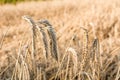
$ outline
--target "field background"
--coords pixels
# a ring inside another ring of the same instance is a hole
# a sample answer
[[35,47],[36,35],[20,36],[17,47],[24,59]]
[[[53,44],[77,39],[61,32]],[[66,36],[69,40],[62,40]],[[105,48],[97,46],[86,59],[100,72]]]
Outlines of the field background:
[[[21,2],[14,5],[15,4],[8,4],[0,5],[0,64],[1,68],[7,66],[9,62],[5,59],[9,56],[7,55],[17,54],[22,43],[23,46],[28,44],[31,39],[31,29],[29,23],[22,19],[22,16],[27,15],[31,16],[35,21],[39,20],[40,19],[45,19],[49,20],[56,32],[58,47],[59,53],[60,55],[64,54],[67,48],[71,46],[75,48],[78,53],[81,46],[76,45],[78,44],[70,43],[72,38],[75,37],[80,41],[78,42],[82,44],[83,40],[83,30],[79,27],[83,27],[88,30],[89,40],[89,47],[91,47],[93,41],[96,37],[99,39],[100,47],[100,53],[101,55],[108,54],[112,55],[112,56],[120,54],[120,18],[119,20],[120,14],[120,1],[118,0],[74,0],[76,1],[70,0],[54,0],[52,1],[39,1]],[[115,79],[110,79],[113,80]]]
[[16,4],[20,2],[33,1],[46,1],[44,0],[0,0],[0,4],[3,4],[1,5],[6,4]]

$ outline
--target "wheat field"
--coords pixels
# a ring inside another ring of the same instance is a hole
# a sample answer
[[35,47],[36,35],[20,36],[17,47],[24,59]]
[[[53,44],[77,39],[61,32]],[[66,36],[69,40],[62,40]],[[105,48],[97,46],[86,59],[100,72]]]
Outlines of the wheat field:
[[10,4],[1,5],[0,8],[0,80],[120,80],[120,22],[120,4],[119,0],[74,0],[76,1],[70,0],[55,0],[51,1],[38,1],[24,2],[18,3],[14,5]]

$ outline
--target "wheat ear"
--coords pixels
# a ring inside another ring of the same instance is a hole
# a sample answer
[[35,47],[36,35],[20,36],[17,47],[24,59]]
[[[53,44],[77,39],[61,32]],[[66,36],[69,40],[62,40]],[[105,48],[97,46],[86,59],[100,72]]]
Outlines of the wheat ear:
[[82,27],[79,27],[84,30],[83,43],[83,47],[82,60],[81,67],[81,71],[84,71],[86,62],[87,61],[88,49],[88,33],[87,29],[86,29]]
[[36,68],[35,63],[35,52],[36,54],[35,48],[36,50],[35,43],[35,34],[36,36],[35,29],[36,25],[32,18],[28,16],[23,16],[23,19],[27,20],[30,24],[32,27],[32,55],[31,53],[32,58],[32,62],[33,66],[32,64],[34,73],[34,75],[36,71],[35,66]]
[[74,74],[78,73],[77,72],[78,66],[77,68],[78,61],[77,57],[77,53],[74,48],[70,47],[66,50],[68,51],[72,54],[69,55],[71,55],[74,66],[73,68],[74,70]]
[[54,57],[58,62],[58,57],[57,44],[56,35],[54,29],[50,23],[49,24],[48,20],[41,20],[37,23],[43,24],[47,29],[50,40],[50,50],[52,57]]
[[33,53],[32,51],[32,57],[34,57],[35,53],[35,37],[36,33],[35,35],[35,29],[36,25],[32,18],[28,16],[23,16],[23,20],[24,19],[29,22],[32,27],[32,49]]
[[92,63],[90,64],[93,64],[92,68],[93,68],[92,72],[94,79],[98,79],[96,78],[100,79],[100,72],[101,64],[100,60],[101,62],[101,57],[99,51],[99,42],[98,38],[95,38],[92,45],[92,51],[91,56],[92,54],[91,60],[92,58]]
[[43,28],[42,27],[37,25],[36,28],[41,32],[42,36],[42,38],[45,50],[45,57],[48,58],[48,43],[46,34]]

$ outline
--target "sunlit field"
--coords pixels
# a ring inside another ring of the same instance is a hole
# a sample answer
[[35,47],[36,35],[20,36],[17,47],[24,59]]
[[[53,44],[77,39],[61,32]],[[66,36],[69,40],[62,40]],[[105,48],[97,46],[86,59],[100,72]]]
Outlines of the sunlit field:
[[74,0],[76,1],[70,0],[56,0],[51,1],[38,1],[22,2],[15,4],[5,4],[0,6],[0,80],[120,80],[120,18],[119,20],[120,14],[120,4],[119,0]]

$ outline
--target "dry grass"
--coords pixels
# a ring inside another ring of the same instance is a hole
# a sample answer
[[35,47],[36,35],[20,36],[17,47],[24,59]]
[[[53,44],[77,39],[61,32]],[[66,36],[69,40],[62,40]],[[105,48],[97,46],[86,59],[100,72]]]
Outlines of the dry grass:
[[[9,80],[119,80],[120,78],[120,43],[120,19],[119,21],[120,13],[120,8],[119,0],[91,0],[93,1],[88,0],[80,1],[82,0],[71,1],[65,0],[61,1],[55,0],[57,1],[34,2],[21,3],[14,5],[4,5],[0,6],[0,46],[0,80],[4,80],[8,79]],[[22,19],[22,15],[26,19],[29,23]],[[26,16],[23,15],[30,15]]]

